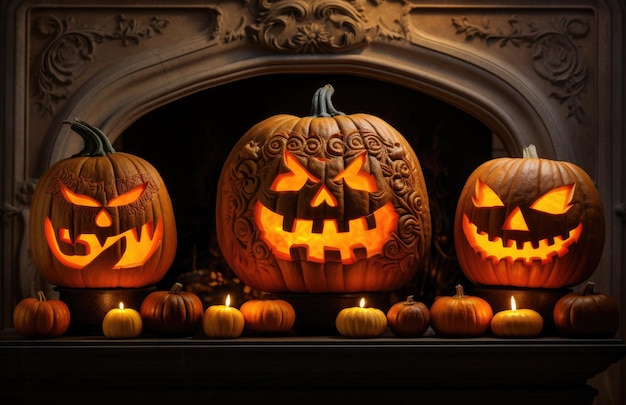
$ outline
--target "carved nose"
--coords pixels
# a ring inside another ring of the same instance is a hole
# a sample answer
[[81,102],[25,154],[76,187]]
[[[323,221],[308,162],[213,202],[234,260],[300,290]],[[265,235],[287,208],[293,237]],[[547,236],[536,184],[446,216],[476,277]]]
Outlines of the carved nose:
[[506,220],[502,228],[504,230],[528,231],[529,229],[522,213],[519,207],[516,207],[509,215]]
[[102,227],[108,227],[112,225],[112,220],[110,215],[105,209],[101,209],[96,216],[95,222],[97,226]]
[[336,198],[331,194],[326,186],[322,185],[313,198],[311,202],[311,206],[316,207],[323,203],[325,203],[332,207],[336,207],[338,204]]

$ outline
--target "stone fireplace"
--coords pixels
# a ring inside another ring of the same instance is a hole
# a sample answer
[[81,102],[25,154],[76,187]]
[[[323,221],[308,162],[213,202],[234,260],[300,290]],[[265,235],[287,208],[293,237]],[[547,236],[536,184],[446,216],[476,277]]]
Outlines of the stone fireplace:
[[[229,133],[228,143],[243,128],[276,113],[307,114],[312,90],[332,80],[340,109],[372,108],[368,113],[381,115],[392,124],[405,125],[418,155],[427,158],[432,151],[425,146],[436,131],[416,124],[420,114],[431,117],[435,105],[441,115],[468,124],[447,140],[455,157],[461,155],[458,149],[471,150],[470,166],[497,155],[521,156],[523,146],[535,144],[541,157],[572,161],[586,170],[595,182],[603,200],[607,225],[604,255],[593,277],[597,290],[609,293],[620,301],[622,325],[626,324],[626,257],[624,253],[626,212],[625,199],[624,60],[623,6],[617,0],[525,1],[504,2],[466,1],[424,2],[356,0],[280,1],[249,0],[213,1],[77,1],[14,0],[3,5],[2,130],[2,266],[0,282],[2,328],[11,327],[14,303],[38,289],[47,288],[30,262],[25,234],[29,201],[36,180],[48,166],[81,150],[81,139],[62,122],[77,117],[101,128],[120,149],[131,148],[139,155],[152,135],[161,149],[158,165],[166,165],[168,144],[195,137],[159,132],[159,127],[184,131],[198,131],[197,139],[214,139]],[[601,400],[617,404],[626,394],[621,386],[626,370],[623,360],[596,378]],[[199,116],[194,124],[173,115],[150,126],[151,118],[187,105],[194,101]],[[171,162],[185,160],[186,148],[171,147]],[[358,103],[370,97],[379,103]],[[477,136],[477,143],[468,141],[467,136]],[[171,183],[177,179],[173,165]],[[623,325],[618,336],[624,338]]]

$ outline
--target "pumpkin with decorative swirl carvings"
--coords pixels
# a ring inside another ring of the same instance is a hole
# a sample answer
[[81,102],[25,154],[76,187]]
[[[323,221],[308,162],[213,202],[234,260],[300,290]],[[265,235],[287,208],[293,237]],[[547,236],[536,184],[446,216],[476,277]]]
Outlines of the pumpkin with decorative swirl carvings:
[[75,118],[70,127],[83,138],[85,146],[79,153],[56,163],[46,170],[39,180],[32,199],[29,223],[29,244],[34,264],[45,279],[51,284],[73,288],[136,288],[156,284],[165,274],[174,260],[177,244],[177,236],[173,208],[165,183],[156,169],[149,162],[135,155],[115,151],[106,136],[98,128]]
[[429,251],[431,236],[430,212],[426,186],[417,156],[405,138],[395,129],[381,118],[365,113],[348,115],[336,110],[331,101],[333,86],[327,85],[315,92],[311,116],[304,117],[282,114],[272,116],[256,124],[244,134],[228,156],[219,179],[217,205],[217,230],[219,246],[228,264],[246,285],[261,291],[304,293],[390,291],[407,284],[421,267]]

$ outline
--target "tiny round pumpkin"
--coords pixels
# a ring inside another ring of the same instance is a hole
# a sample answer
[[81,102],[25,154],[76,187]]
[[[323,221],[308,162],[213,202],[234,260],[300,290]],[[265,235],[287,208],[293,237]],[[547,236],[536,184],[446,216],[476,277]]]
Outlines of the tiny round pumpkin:
[[38,291],[38,298],[29,297],[22,300],[15,307],[13,313],[13,321],[16,331],[22,335],[28,337],[58,337],[64,334],[68,330],[70,323],[70,312],[68,307],[63,301],[54,299],[47,300],[43,291]]
[[295,322],[296,313],[293,307],[289,302],[279,299],[253,299],[247,301],[242,304],[239,310],[244,316],[246,329],[254,333],[285,333],[291,330]]
[[125,308],[121,302],[119,308],[111,309],[105,316],[103,320],[102,327],[103,332],[106,337],[116,339],[133,338],[137,337],[142,333],[143,325],[140,313],[132,308]]
[[588,281],[582,292],[572,292],[562,297],[555,305],[553,312],[553,316],[555,325],[560,334],[567,337],[614,337],[619,328],[619,308],[617,302],[608,294],[594,292],[595,283]]
[[335,109],[330,99],[335,89],[327,84],[315,92],[312,104],[312,115],[303,117],[281,114],[272,116],[256,124],[246,132],[232,150],[224,164],[219,180],[216,207],[216,223],[219,246],[224,258],[243,283],[259,291],[310,293],[391,291],[408,283],[422,266],[430,250],[431,226],[428,196],[425,181],[417,156],[407,140],[395,129],[379,117],[364,113],[347,115]]
[[443,336],[458,337],[474,337],[482,335],[490,329],[490,324],[493,317],[493,311],[491,305],[485,300],[476,296],[466,295],[461,284],[455,286],[455,295],[451,296],[441,296],[434,301],[430,308],[431,326],[436,333]]
[[241,311],[230,306],[230,294],[226,301],[226,305],[212,305],[208,307],[204,313],[202,321],[203,329],[204,333],[209,337],[216,338],[238,338],[242,333],[245,326],[245,319]]
[[335,323],[337,331],[343,336],[357,338],[370,338],[377,337],[385,333],[387,328],[387,319],[384,312],[377,308],[368,308],[364,307],[364,299],[361,299],[360,307],[351,307],[342,309],[337,315]]
[[189,336],[194,334],[200,325],[204,310],[201,299],[196,294],[182,290],[183,286],[180,282],[175,282],[169,291],[155,291],[151,293],[144,299],[140,308],[140,313],[146,330],[157,334],[173,336]]
[[57,162],[45,171],[38,181],[32,199],[29,220],[29,244],[33,262],[45,280],[54,285],[73,288],[137,288],[155,284],[166,274],[176,255],[177,235],[173,207],[165,184],[159,173],[150,163],[135,155],[115,151],[106,136],[97,128],[77,119],[71,122],[71,129],[84,138],[85,148],[75,155]]
[[389,308],[386,315],[389,328],[393,334],[399,337],[417,337],[422,335],[428,328],[430,324],[430,312],[427,306],[423,302],[414,301],[412,294],[404,301],[396,303]]
[[605,238],[605,222],[602,201],[593,181],[583,169],[570,162],[539,158],[534,145],[525,148],[523,158],[504,157],[490,160],[477,167],[469,177],[459,197],[455,218],[454,231],[455,249],[461,270],[473,284],[482,285],[511,286],[534,288],[558,288],[575,285],[587,279],[595,270],[602,254]]

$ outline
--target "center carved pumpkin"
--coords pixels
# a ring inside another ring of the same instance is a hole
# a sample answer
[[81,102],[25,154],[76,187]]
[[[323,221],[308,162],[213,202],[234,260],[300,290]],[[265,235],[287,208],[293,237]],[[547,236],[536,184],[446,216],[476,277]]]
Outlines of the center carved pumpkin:
[[244,283],[255,289],[272,292],[334,292],[387,291],[399,288],[410,280],[423,262],[430,244],[430,216],[425,183],[417,157],[404,137],[380,118],[366,114],[345,115],[334,108],[330,99],[334,89],[328,85],[317,91],[313,99],[313,114],[307,118],[284,114],[273,116],[255,125],[243,136],[227,158],[218,184],[217,215],[218,242],[228,264]]

